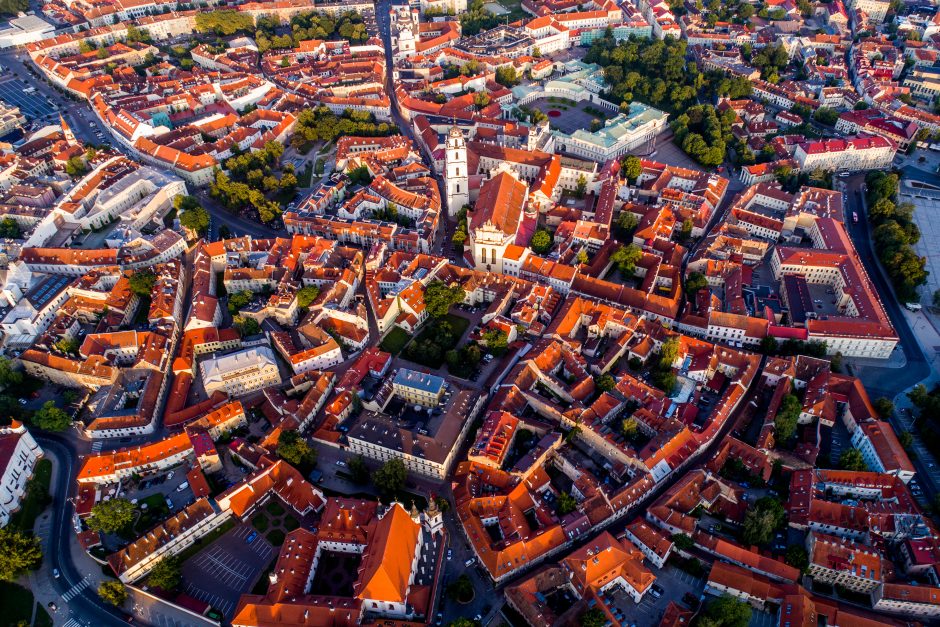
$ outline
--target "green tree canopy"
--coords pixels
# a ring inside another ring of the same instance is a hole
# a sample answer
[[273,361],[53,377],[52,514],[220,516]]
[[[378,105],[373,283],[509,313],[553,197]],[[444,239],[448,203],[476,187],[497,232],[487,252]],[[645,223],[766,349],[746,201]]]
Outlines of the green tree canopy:
[[860,451],[854,448],[848,448],[841,453],[838,462],[840,468],[853,471],[864,471],[868,470],[867,466]]
[[393,458],[384,463],[373,475],[373,481],[377,489],[382,493],[386,495],[391,495],[401,490],[404,486],[407,479],[408,472],[402,460],[398,458]]
[[101,582],[97,590],[99,597],[106,602],[118,607],[122,606],[126,600],[128,595],[125,587],[122,582],[115,580]]
[[131,290],[140,297],[149,299],[152,295],[154,286],[156,282],[156,275],[150,269],[136,270],[130,275],[129,280]]
[[181,573],[179,561],[174,557],[164,557],[154,566],[150,572],[147,580],[150,585],[160,588],[166,591],[172,591],[178,586],[181,580]]
[[317,453],[297,431],[282,431],[279,437],[276,451],[278,456],[296,466],[306,467],[315,465],[317,457]]
[[529,243],[529,247],[538,254],[543,255],[549,251],[553,244],[552,237],[549,231],[542,229],[537,229],[533,235]]
[[25,534],[15,530],[10,526],[0,529],[0,579],[7,581],[14,581],[30,570],[38,568],[42,560],[42,551],[39,537]]
[[425,305],[431,317],[440,318],[446,316],[452,306],[463,301],[465,297],[465,290],[459,285],[448,286],[441,281],[435,280],[429,283],[425,289],[424,296]]
[[297,293],[298,307],[309,307],[312,302],[320,295],[320,288],[314,285],[311,285],[302,287]]
[[728,595],[723,595],[708,604],[698,621],[698,627],[747,627],[750,622],[752,611],[749,604]]
[[87,520],[88,527],[93,530],[104,533],[114,533],[127,528],[134,520],[134,506],[126,498],[113,498],[105,501],[100,501],[92,507],[91,514]]
[[792,394],[787,394],[783,398],[774,421],[776,439],[781,442],[785,442],[791,439],[795,435],[799,416],[802,410],[802,405],[797,397]]
[[779,501],[770,497],[765,497],[758,500],[753,508],[749,509],[745,516],[742,538],[743,542],[748,545],[765,545],[769,544],[775,532],[786,524],[786,513]]
[[627,155],[621,162],[621,175],[631,183],[635,182],[642,172],[642,164],[640,158],[634,155]]
[[72,423],[70,416],[63,410],[57,407],[54,401],[50,400],[45,403],[42,407],[33,414],[32,421],[36,426],[44,430],[57,432],[66,430]]
[[642,250],[636,245],[631,243],[620,247],[611,255],[610,259],[616,266],[621,274],[627,277],[632,277],[635,271],[635,265],[642,257]]

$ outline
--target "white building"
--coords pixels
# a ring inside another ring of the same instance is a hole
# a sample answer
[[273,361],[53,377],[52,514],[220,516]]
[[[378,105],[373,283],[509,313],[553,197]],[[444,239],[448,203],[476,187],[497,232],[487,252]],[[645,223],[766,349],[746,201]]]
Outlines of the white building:
[[455,125],[449,133],[445,148],[447,209],[452,217],[465,205],[469,204],[468,162],[467,151],[464,137],[462,131]]
[[860,136],[851,138],[837,139],[825,139],[797,144],[794,156],[802,171],[809,171],[819,168],[829,171],[838,170],[847,170],[851,171],[885,169],[890,166],[897,150],[897,145],[880,135]]
[[275,356],[271,348],[264,346],[257,346],[237,352],[209,359],[200,364],[202,380],[207,394],[220,390],[233,397],[249,394],[268,386],[278,384],[281,380]]
[[23,424],[14,420],[9,426],[0,428],[0,466],[2,473],[0,480],[0,528],[9,524],[11,515],[19,509],[20,502],[25,493],[27,482],[31,478],[37,462],[44,453]]
[[0,30],[0,48],[7,48],[24,45],[51,37],[55,29],[53,25],[34,15],[22,15],[10,20],[8,27]]

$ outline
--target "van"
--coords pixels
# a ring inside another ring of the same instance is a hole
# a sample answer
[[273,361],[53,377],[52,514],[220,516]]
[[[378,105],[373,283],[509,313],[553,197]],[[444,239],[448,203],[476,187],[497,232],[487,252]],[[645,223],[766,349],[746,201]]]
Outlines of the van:
[[177,492],[182,492],[188,488],[189,486],[188,481],[185,481],[179,485],[176,489]]
[[465,561],[465,567],[469,568],[470,567],[475,563],[475,559],[473,558],[471,558]]

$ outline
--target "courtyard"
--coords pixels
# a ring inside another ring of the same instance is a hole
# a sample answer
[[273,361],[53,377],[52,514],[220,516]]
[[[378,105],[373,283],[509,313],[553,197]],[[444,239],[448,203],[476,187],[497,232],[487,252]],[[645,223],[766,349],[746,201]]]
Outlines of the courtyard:
[[587,101],[576,102],[565,98],[548,97],[538,99],[529,104],[530,108],[540,110],[548,116],[549,124],[552,129],[560,131],[569,135],[580,129],[591,131],[592,122],[596,119],[602,122],[613,117],[616,113],[602,108],[601,106]]

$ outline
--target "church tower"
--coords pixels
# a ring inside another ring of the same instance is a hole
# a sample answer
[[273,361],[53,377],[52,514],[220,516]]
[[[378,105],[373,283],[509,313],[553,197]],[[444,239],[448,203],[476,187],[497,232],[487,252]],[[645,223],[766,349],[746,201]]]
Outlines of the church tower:
[[65,137],[65,141],[70,145],[75,145],[78,143],[73,132],[68,124],[65,120],[61,113],[60,116],[60,125],[62,129],[63,133]]
[[455,125],[450,131],[447,139],[445,156],[446,172],[445,180],[446,184],[447,206],[449,214],[453,216],[465,205],[469,203],[469,189],[468,180],[469,174],[467,164],[467,152],[466,145],[462,131]]

